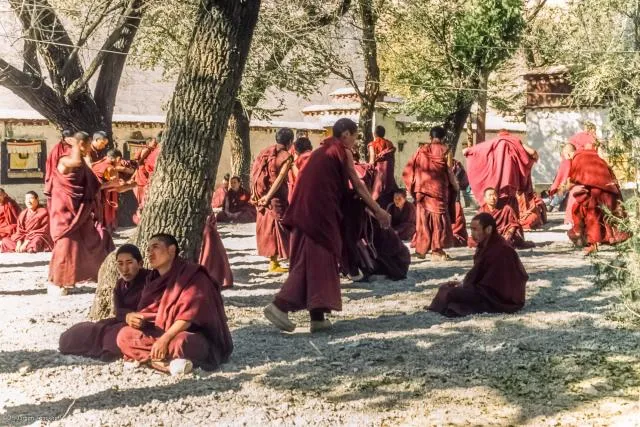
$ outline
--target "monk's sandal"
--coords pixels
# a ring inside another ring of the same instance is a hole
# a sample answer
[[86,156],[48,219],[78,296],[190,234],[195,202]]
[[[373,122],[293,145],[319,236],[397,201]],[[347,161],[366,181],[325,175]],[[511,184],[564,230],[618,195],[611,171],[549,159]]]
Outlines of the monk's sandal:
[[317,321],[312,320],[310,323],[310,331],[311,333],[315,333],[324,331],[329,330],[332,328],[332,324],[330,320],[326,319],[325,320]]
[[266,306],[263,312],[266,318],[275,326],[280,329],[289,332],[293,332],[297,326],[292,322],[290,321],[287,313],[282,311],[276,307],[273,303]]

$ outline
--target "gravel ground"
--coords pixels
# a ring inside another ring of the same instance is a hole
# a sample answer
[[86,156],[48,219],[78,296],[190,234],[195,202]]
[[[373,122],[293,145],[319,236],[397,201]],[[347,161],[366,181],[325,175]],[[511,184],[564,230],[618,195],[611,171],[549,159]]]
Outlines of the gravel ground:
[[528,238],[541,244],[536,249],[519,252],[530,275],[526,307],[516,315],[480,315],[452,321],[425,310],[440,282],[462,277],[472,262],[472,251],[465,248],[450,251],[456,259],[448,263],[414,262],[407,280],[392,282],[381,278],[365,284],[343,284],[344,311],[333,314],[334,328],[330,333],[310,335],[305,314],[294,315],[299,327],[292,335],[278,332],[262,317],[262,310],[285,278],[264,273],[266,262],[255,254],[253,225],[220,227],[236,278],[236,287],[223,293],[235,344],[231,361],[218,372],[197,371],[184,377],[170,377],[145,368],[127,368],[121,361],[109,364],[79,357],[63,356],[57,352],[58,336],[68,327],[87,318],[96,284],[84,284],[81,293],[58,299],[49,298],[44,290],[49,254],[0,254],[0,425],[454,425],[640,425],[640,332],[614,319],[618,304],[615,294],[594,288],[588,261],[568,244],[557,213],[545,231],[528,234]]

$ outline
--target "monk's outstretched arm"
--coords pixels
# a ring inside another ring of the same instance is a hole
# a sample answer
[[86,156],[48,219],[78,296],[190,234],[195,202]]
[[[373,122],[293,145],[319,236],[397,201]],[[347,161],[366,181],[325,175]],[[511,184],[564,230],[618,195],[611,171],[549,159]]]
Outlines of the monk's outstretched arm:
[[522,143],[522,145],[524,149],[531,158],[537,161],[539,158],[539,156],[536,150],[526,144]]
[[360,179],[354,167],[354,163],[353,156],[350,150],[346,150],[347,159],[346,160],[346,165],[349,178],[355,190],[369,208],[375,215],[382,228],[387,230],[391,225],[391,216],[386,210],[382,209],[372,197],[365,185]]
[[291,167],[293,162],[293,158],[291,156],[285,163],[282,167],[277,178],[276,179],[268,192],[264,197],[260,199],[259,204],[261,206],[266,206],[270,201],[274,195],[279,189],[282,184],[286,178],[288,174],[288,172]]

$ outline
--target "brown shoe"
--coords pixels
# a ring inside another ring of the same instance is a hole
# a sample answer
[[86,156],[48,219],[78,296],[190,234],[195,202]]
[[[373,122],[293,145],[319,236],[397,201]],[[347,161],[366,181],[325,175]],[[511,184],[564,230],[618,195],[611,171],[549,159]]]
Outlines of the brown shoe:
[[330,320],[326,319],[325,320],[319,321],[313,321],[313,319],[310,323],[310,332],[313,333],[321,332],[332,329],[332,324]]
[[431,257],[431,261],[433,262],[448,261],[452,259],[450,256],[443,251],[444,252],[436,252],[432,253]]
[[271,303],[264,308],[263,312],[266,318],[275,326],[280,329],[289,332],[293,332],[297,326],[289,320],[287,313],[282,311],[276,307],[273,303]]

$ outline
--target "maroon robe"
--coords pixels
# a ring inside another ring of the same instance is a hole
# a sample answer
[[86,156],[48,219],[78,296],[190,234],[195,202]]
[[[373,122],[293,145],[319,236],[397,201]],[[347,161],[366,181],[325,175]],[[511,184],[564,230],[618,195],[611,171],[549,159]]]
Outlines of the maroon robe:
[[4,202],[0,206],[0,239],[13,235],[16,230],[19,216],[21,211],[16,201],[5,194]]
[[221,284],[223,289],[232,288],[234,281],[233,274],[230,266],[226,250],[223,244],[220,236],[217,230],[216,219],[216,215],[212,212],[207,219],[203,233],[203,238],[199,262],[207,271],[213,280]]
[[393,201],[393,193],[398,189],[395,179],[395,154],[396,150],[392,142],[380,137],[378,137],[368,145],[374,149],[375,157],[374,162],[376,171],[374,184],[371,192],[374,199],[383,208]]
[[[100,190],[98,209],[99,222],[109,230],[114,231],[117,227],[118,192],[111,189]],[[101,184],[108,182],[107,175],[108,169],[113,167],[109,159],[105,157],[91,165],[92,170]]]
[[14,252],[19,241],[23,242],[25,240],[29,242],[25,250],[26,253],[48,252],[53,249],[53,243],[50,232],[49,223],[49,215],[47,209],[43,207],[38,207],[34,212],[27,208],[18,216],[17,229],[12,236],[3,238],[0,247],[0,252]]
[[455,206],[455,220],[452,226],[453,238],[453,247],[466,247],[468,244],[468,240],[469,238],[466,225],[466,220],[464,215],[464,211],[460,202],[461,201],[456,201]]
[[167,360],[182,358],[189,359],[197,366],[207,369],[216,369],[223,363],[227,361],[233,349],[232,339],[228,326],[220,289],[220,284],[212,279],[202,266],[177,258],[169,271],[161,277],[155,269],[148,277],[137,309],[145,318],[147,325],[141,330],[126,326],[121,329],[117,336],[117,344],[126,359],[142,362],[150,362],[150,351],[156,340],[178,320],[186,321],[192,323],[188,330],[178,333],[171,341],[168,347]]
[[107,254],[104,241],[96,228],[94,214],[95,200],[99,192],[99,182],[90,168],[83,162],[81,166],[66,174],[60,173],[57,167],[52,171],[52,193],[50,213],[50,231],[54,242],[54,246],[49,268],[49,281],[58,286],[65,287],[73,287],[75,283],[87,280],[96,280],[99,268]]
[[535,200],[535,196],[533,193],[529,194],[523,193],[517,193],[516,197],[517,199],[519,210],[519,222],[524,231],[528,231],[540,228],[543,224],[542,215],[539,207]]
[[[256,222],[256,235],[258,255],[270,258],[275,257],[286,260],[289,256],[289,232],[282,225],[282,219],[289,204],[288,199],[288,182],[286,178],[267,206],[258,208]],[[293,160],[288,150],[278,150],[276,145],[264,149],[257,157],[252,168],[252,191],[254,198],[258,200],[266,195],[286,163]]]
[[401,240],[408,241],[412,240],[416,230],[416,208],[414,204],[407,201],[401,210],[394,203],[388,204],[387,211],[391,216],[391,223],[392,227],[397,233]]
[[501,236],[494,232],[488,239],[480,244],[474,255],[474,264],[472,268],[466,275],[461,285],[447,284],[441,285],[428,310],[434,311],[449,317],[465,316],[476,313],[515,313],[525,305],[525,290],[528,276],[516,252]]
[[133,219],[135,224],[139,224],[140,215],[145,203],[149,184],[150,184],[152,176],[155,170],[156,164],[160,151],[160,147],[159,145],[149,151],[149,153],[143,160],[141,156],[143,151],[139,153],[136,159],[139,165],[139,166],[135,174],[135,179],[137,187],[133,190],[138,202],[138,208],[136,214],[134,214]]
[[213,194],[212,199],[211,206],[213,209],[222,208],[224,207],[224,203],[228,190],[224,184],[221,184],[221,185],[217,187]]
[[[224,210],[217,214],[217,221],[222,223],[226,222],[243,223],[250,223],[256,221],[257,214],[255,206],[251,202],[251,194],[241,187],[237,192],[230,188],[227,192],[223,205]],[[233,216],[228,214],[234,214]]]
[[339,263],[342,253],[342,238],[341,231],[342,215],[341,206],[347,192],[349,183],[346,148],[340,140],[332,137],[324,140],[319,148],[314,151],[303,171],[299,174],[291,203],[283,221],[284,225],[291,229],[291,255],[289,276],[276,296],[275,304],[283,311],[295,311],[304,309],[329,311],[342,309],[339,273]]
[[418,254],[424,255],[428,252],[439,252],[446,248],[451,246],[453,238],[451,221],[454,217],[454,201],[453,186],[449,178],[449,168],[447,164],[448,147],[441,143],[432,142],[421,146],[408,163],[403,173],[404,182],[416,201],[417,212],[416,231],[412,244]]
[[[518,217],[512,208],[508,205],[506,205],[502,208],[491,209],[485,204],[480,207],[478,212],[480,213],[484,212],[489,213],[496,219],[498,233],[513,247],[519,249],[527,249],[535,246],[534,242],[525,241],[522,226],[520,225]],[[469,238],[469,246],[474,247],[478,244],[471,238]]]
[[82,322],[71,327],[60,336],[59,343],[59,351],[64,354],[71,354],[101,359],[107,361],[122,357],[122,354],[116,343],[117,334],[126,324],[125,320],[128,313],[135,312],[138,306],[149,270],[141,269],[138,274],[132,281],[128,282],[121,278],[118,280],[114,289],[113,298],[115,317],[106,319],[96,322]]

